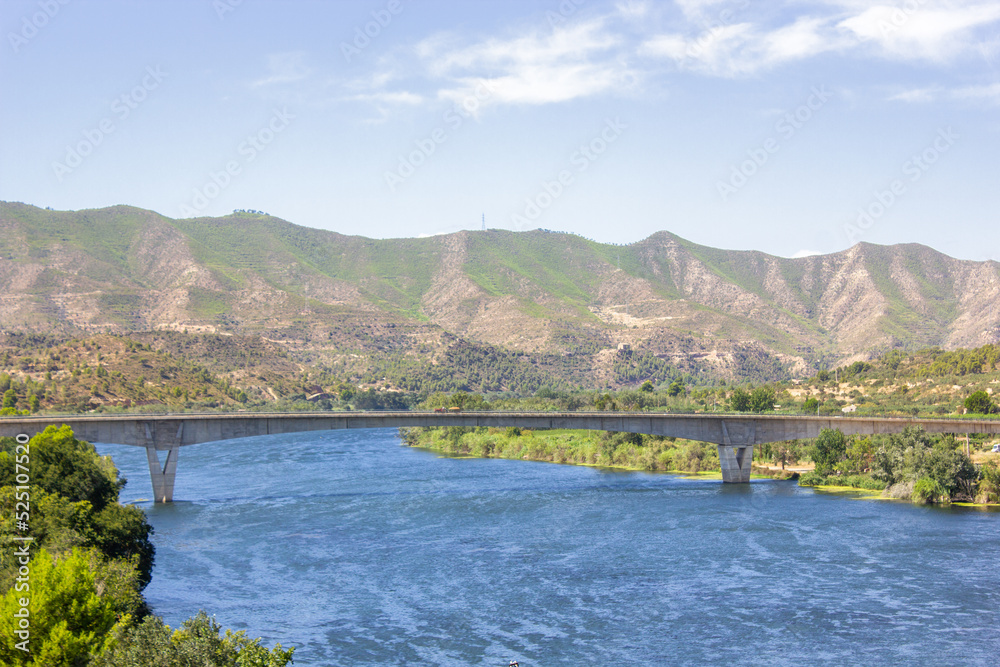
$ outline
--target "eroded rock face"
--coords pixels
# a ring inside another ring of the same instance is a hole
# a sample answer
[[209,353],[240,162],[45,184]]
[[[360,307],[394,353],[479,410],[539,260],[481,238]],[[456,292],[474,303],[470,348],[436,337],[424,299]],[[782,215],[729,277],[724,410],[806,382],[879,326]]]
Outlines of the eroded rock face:
[[896,345],[970,347],[1000,341],[1000,274],[997,263],[956,260],[919,245],[877,246],[863,243],[840,253],[796,259],[698,246],[663,231],[630,246],[611,247],[570,235],[541,232],[465,232],[423,239],[374,240],[303,228],[266,216],[236,215],[213,219],[174,221],[150,211],[123,206],[80,212],[48,211],[21,204],[0,203],[0,319],[7,330],[124,333],[165,329],[262,335],[291,347],[367,352],[434,347],[447,335],[531,353],[592,355],[594,377],[607,375],[619,345],[645,351],[674,364],[697,364],[726,372],[748,347],[777,359],[794,374],[805,374],[820,352],[837,361],[852,361]]

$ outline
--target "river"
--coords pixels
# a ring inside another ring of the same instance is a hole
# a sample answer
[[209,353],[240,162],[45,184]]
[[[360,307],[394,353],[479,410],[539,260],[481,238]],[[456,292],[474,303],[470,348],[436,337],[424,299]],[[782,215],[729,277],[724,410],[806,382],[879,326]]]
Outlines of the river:
[[1000,654],[1000,513],[964,508],[936,508],[827,495],[786,482],[762,480],[746,485],[724,485],[719,481],[523,461],[446,458],[402,446],[393,428],[261,437],[181,448],[174,504],[153,505],[144,450],[127,446],[100,445],[130,480],[121,500],[141,505],[155,528],[156,566],[146,597],[172,627],[204,608],[223,625],[296,648],[294,665],[506,665],[514,658],[524,667],[545,665],[816,664],[997,665]]

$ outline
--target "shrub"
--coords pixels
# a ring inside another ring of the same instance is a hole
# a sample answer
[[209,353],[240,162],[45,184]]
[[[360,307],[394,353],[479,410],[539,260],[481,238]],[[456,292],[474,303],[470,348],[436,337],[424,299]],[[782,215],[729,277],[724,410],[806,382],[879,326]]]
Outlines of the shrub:
[[827,483],[827,479],[825,475],[815,471],[811,471],[801,475],[799,478],[799,486],[819,486]]
[[842,485],[869,490],[884,490],[886,486],[885,482],[875,480],[867,475],[851,475],[842,480]]
[[1000,502],[1000,466],[994,461],[986,461],[980,469],[980,478],[976,492],[976,501],[983,503],[996,503]]
[[926,504],[936,502],[943,499],[947,500],[948,496],[946,490],[935,480],[929,477],[923,477],[915,481],[911,498],[914,502]]

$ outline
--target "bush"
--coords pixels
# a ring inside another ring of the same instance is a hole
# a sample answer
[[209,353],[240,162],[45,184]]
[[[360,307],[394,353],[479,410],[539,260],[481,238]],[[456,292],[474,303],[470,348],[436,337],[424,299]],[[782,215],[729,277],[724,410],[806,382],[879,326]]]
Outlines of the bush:
[[1000,465],[995,461],[987,461],[981,467],[979,471],[980,477],[976,492],[976,501],[982,503],[1000,503]]
[[92,667],[149,667],[153,665],[165,667],[184,667],[191,665],[210,667],[230,667],[236,665],[248,667],[283,667],[291,662],[294,648],[284,649],[278,643],[270,650],[261,644],[261,638],[250,640],[245,631],[233,632],[227,629],[223,635],[218,623],[203,611],[184,622],[178,630],[172,631],[159,617],[148,617],[141,623],[129,628],[117,627],[106,650],[91,662]]
[[946,490],[935,480],[929,477],[923,477],[915,481],[911,498],[914,502],[926,504],[936,502],[940,500],[947,500],[948,496]]
[[869,475],[852,475],[843,478],[842,485],[868,490],[884,490],[886,486],[885,482],[872,479]]
[[827,477],[824,475],[815,471],[811,471],[801,475],[798,482],[800,486],[819,486],[827,484]]

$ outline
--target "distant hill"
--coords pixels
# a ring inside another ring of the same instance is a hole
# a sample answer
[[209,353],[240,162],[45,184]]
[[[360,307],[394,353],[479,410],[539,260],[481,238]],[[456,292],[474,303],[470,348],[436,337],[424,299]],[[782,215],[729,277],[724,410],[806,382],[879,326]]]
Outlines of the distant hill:
[[[753,251],[728,251],[697,245],[665,231],[626,246],[600,244],[575,235],[549,232],[469,231],[427,238],[377,240],[302,227],[270,216],[245,212],[217,218],[175,220],[127,205],[73,212],[53,211],[17,203],[0,203],[0,323],[4,330],[57,335],[127,334],[159,330],[264,338],[288,350],[300,362],[329,364],[346,372],[404,376],[408,369],[443,363],[442,370],[498,359],[534,385],[554,376],[571,385],[616,386],[682,374],[757,380],[810,375],[818,369],[871,358],[890,349],[975,347],[1000,341],[1000,263],[957,260],[919,244],[880,246],[862,243],[840,253],[789,260]],[[501,388],[508,379],[488,380]]]

